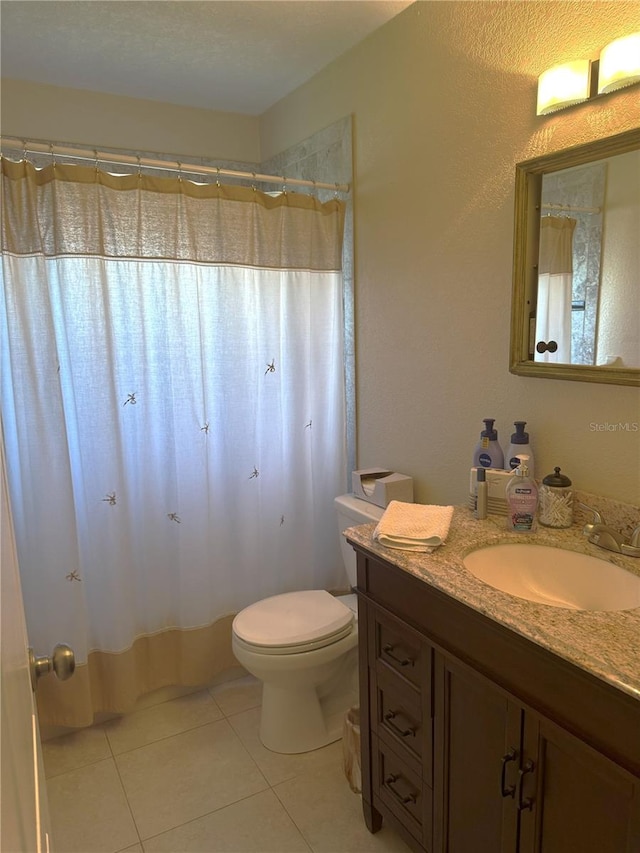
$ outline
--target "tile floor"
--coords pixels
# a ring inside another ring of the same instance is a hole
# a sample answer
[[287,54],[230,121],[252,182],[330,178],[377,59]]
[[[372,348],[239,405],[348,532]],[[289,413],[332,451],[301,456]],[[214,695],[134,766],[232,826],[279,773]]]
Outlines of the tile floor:
[[124,717],[45,742],[43,746],[54,850],[58,853],[268,853],[408,853],[408,847],[388,827],[371,836],[363,823],[360,796],[352,793],[343,774],[341,741],[305,755],[281,755],[266,750],[258,739],[260,684],[248,676],[140,710]]

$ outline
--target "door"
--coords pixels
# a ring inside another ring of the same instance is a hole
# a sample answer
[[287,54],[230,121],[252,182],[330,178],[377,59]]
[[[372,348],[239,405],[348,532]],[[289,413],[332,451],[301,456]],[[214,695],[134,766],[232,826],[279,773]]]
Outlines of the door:
[[535,762],[536,772],[524,781],[522,800],[526,806],[521,812],[520,853],[566,853],[573,850],[583,853],[637,853],[640,849],[640,781],[603,755],[551,722],[527,711],[524,728],[523,757]]
[[26,627],[7,487],[3,444],[0,437],[1,522],[0,535],[0,636],[1,680],[0,733],[2,748],[0,756],[1,776],[0,849],[5,853],[44,853],[51,849],[46,794],[35,702],[31,684]]
[[462,663],[438,654],[435,665],[435,697],[434,848],[439,853],[494,853],[517,850],[518,818],[515,800],[520,759],[522,710],[494,684]]

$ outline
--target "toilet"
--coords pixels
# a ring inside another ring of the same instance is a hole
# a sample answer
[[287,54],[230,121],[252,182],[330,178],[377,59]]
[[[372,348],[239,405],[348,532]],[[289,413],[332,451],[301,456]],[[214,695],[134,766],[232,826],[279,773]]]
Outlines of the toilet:
[[[341,738],[345,712],[358,702],[358,646],[357,601],[355,593],[335,597],[324,590],[307,590],[276,595],[250,605],[237,614],[232,625],[232,648],[238,662],[264,683],[260,727],[260,739],[265,747],[279,753],[300,753],[314,750]],[[356,586],[356,555],[341,533],[349,527],[378,521],[385,510],[351,495],[342,495],[335,499],[342,555],[350,589]]]

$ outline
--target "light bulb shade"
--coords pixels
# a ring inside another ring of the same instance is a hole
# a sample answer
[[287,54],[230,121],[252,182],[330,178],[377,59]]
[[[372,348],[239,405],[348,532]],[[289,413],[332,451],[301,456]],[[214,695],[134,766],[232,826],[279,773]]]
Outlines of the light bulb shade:
[[590,60],[577,60],[564,64],[555,66],[547,70],[540,75],[538,82],[537,115],[544,115],[570,106],[588,99],[590,86]]
[[616,40],[607,45],[600,53],[598,80],[598,93],[602,94],[610,92],[635,83],[640,82],[640,32]]

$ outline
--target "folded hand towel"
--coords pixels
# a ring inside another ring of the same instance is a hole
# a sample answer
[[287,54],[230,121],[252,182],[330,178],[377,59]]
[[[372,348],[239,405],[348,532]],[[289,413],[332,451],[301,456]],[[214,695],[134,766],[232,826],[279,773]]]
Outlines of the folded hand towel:
[[452,506],[425,505],[391,501],[379,521],[373,533],[373,538],[383,545],[394,548],[420,552],[430,552],[442,544],[446,539],[454,510]]

